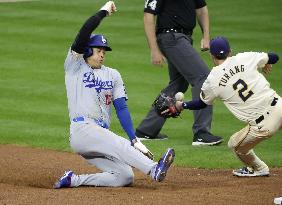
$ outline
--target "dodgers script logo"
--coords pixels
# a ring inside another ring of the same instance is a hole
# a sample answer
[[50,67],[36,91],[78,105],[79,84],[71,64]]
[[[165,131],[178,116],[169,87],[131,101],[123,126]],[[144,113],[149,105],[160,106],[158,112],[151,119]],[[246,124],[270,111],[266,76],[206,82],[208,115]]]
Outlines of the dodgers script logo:
[[84,86],[90,88],[95,88],[98,93],[99,93],[103,90],[108,90],[113,88],[113,82],[111,81],[103,81],[97,77],[95,79],[95,77],[92,72],[88,72],[84,74],[84,76],[83,83],[87,84]]

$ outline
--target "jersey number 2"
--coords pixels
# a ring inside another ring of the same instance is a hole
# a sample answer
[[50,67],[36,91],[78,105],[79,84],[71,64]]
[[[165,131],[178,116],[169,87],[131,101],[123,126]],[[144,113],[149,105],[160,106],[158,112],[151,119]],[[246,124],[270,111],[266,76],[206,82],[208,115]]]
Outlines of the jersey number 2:
[[252,96],[254,94],[250,89],[247,93],[243,93],[248,89],[248,85],[241,79],[240,79],[235,83],[233,85],[233,89],[236,91],[238,89],[238,85],[242,85],[242,88],[238,90],[239,97],[245,102],[248,98]]

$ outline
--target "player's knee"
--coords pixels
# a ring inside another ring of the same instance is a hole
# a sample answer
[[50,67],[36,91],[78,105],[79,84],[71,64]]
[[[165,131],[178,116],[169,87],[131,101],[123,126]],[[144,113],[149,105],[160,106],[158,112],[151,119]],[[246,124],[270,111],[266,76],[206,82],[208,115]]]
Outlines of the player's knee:
[[134,181],[134,176],[133,171],[132,173],[128,173],[123,177],[124,179],[124,186],[132,184]]
[[247,126],[242,129],[239,131],[233,134],[230,138],[228,142],[228,147],[233,150],[237,150],[240,144],[241,145],[242,143],[245,139],[246,138],[250,128],[248,124]]
[[233,135],[232,138],[231,136],[228,142],[228,147],[233,150],[236,150],[234,149],[238,146],[238,142],[234,139]]
[[238,141],[231,137],[229,141],[228,142],[228,147],[238,155],[245,154],[246,150],[243,150],[245,149],[241,146],[240,145]]
[[134,181],[134,174],[132,170],[126,170],[128,171],[124,171],[118,175],[117,184],[117,186],[127,186],[133,183]]

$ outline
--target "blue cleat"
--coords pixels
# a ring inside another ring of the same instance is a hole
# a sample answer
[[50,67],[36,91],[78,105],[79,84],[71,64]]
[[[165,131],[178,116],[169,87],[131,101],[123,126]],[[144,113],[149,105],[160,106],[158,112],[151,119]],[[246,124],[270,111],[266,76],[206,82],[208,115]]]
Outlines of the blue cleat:
[[160,182],[164,180],[166,176],[166,174],[169,168],[173,162],[175,156],[175,152],[174,149],[170,148],[169,148],[162,157],[159,161],[156,167],[154,177],[153,177],[156,181]]
[[67,188],[71,186],[71,178],[74,173],[74,172],[70,170],[71,171],[66,171],[62,177],[54,184],[53,188],[57,189],[62,188]]

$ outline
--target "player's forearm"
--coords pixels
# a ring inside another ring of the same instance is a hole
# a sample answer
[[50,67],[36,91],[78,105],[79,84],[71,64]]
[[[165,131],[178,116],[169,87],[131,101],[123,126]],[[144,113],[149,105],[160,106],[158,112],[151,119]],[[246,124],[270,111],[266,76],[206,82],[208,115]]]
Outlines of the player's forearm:
[[183,102],[182,105],[183,109],[195,110],[199,110],[204,108],[208,105],[206,104],[200,99],[197,100],[193,100],[188,102]]
[[273,64],[277,63],[278,59],[279,61],[279,56],[275,53],[268,53],[268,57],[269,59],[267,63],[268,64]]
[[208,10],[207,6],[205,6],[196,10],[196,14],[197,16],[198,22],[201,28],[203,36],[203,38],[209,39],[210,38],[209,33],[209,19]]
[[118,118],[124,130],[127,134],[131,142],[134,138],[135,140],[135,132],[133,126],[133,125],[129,111],[127,107],[126,102],[124,98],[119,98],[115,100],[113,102],[116,112]]
[[88,42],[92,32],[97,28],[103,18],[107,15],[107,11],[103,10],[101,10],[92,16],[88,19],[87,20],[81,28],[79,32],[76,37],[76,38],[71,47],[72,50],[78,53],[83,54],[85,51],[87,47]]
[[144,16],[144,28],[147,39],[148,44],[151,50],[158,50],[159,48],[157,42],[155,30],[155,16],[153,14],[147,13],[145,11]]

